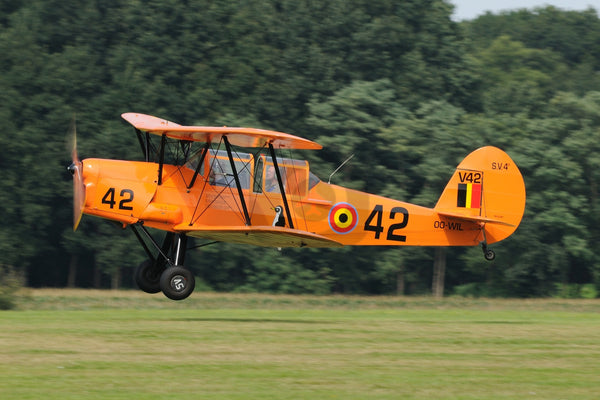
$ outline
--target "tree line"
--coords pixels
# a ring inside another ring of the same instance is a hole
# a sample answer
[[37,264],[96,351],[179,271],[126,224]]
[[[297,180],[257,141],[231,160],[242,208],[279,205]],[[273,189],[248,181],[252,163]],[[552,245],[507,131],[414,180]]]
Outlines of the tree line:
[[432,292],[434,258],[445,258],[445,292],[495,296],[580,295],[583,284],[592,295],[600,291],[600,256],[594,251],[600,239],[598,188],[600,180],[600,23],[596,10],[566,11],[550,7],[485,15],[459,23],[451,20],[453,6],[448,1],[336,0],[321,2],[287,0],[210,1],[206,0],[117,0],[105,1],[11,0],[0,4],[0,117],[5,126],[0,139],[0,218],[0,267],[21,272],[30,286],[132,287],[131,270],[146,257],[132,235],[103,220],[85,217],[77,233],[71,230],[71,179],[65,168],[70,162],[66,136],[71,119],[76,116],[81,157],[142,159],[134,133],[119,117],[122,112],[133,111],[155,115],[187,125],[236,125],[280,130],[315,140],[325,146],[321,151],[296,155],[310,160],[312,170],[323,179],[351,154],[356,156],[334,178],[337,184],[433,207],[457,163],[477,146],[494,145],[508,152],[521,169],[527,187],[527,206],[522,224],[513,236],[495,247],[496,261],[486,263],[479,248],[417,248],[265,249],[222,243],[192,251],[187,262],[206,289],[224,291],[254,291],[284,293],[321,293],[420,294]]

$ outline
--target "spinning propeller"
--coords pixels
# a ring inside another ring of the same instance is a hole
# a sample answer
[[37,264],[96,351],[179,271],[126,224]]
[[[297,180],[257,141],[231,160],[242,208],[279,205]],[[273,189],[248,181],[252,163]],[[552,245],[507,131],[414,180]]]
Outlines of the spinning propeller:
[[67,169],[73,176],[73,230],[76,230],[80,222],[82,216],[85,200],[85,189],[82,172],[83,164],[79,159],[77,151],[76,130],[76,124],[74,118],[70,128],[71,145],[72,145],[71,153],[72,163]]

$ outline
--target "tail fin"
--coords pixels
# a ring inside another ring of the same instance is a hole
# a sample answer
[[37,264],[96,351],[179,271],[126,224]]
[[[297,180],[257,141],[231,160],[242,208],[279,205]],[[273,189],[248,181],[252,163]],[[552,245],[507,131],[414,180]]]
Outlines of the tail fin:
[[488,146],[477,149],[467,156],[458,166],[437,203],[434,209],[437,213],[448,217],[479,222],[484,226],[482,240],[490,244],[504,239],[509,236],[515,231],[521,220],[524,212],[526,198],[524,181],[518,168],[512,159],[503,151],[495,147]]

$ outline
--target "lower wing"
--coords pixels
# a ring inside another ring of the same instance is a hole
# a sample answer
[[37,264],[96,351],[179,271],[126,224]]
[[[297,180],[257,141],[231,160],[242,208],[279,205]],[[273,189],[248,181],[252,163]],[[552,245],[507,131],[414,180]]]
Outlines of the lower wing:
[[191,236],[225,242],[230,242],[255,245],[265,247],[341,247],[344,245],[324,236],[300,230],[274,226],[238,226],[234,227],[224,226],[206,226],[200,228],[184,224],[174,227],[177,231],[186,233]]

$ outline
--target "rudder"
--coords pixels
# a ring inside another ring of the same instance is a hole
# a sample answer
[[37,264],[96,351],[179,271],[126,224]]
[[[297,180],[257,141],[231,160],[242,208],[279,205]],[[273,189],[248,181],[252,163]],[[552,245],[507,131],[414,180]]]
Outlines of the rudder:
[[439,199],[434,209],[438,213],[448,216],[480,222],[484,226],[485,240],[488,244],[500,241],[509,236],[515,231],[521,220],[524,212],[526,199],[524,182],[521,174],[515,162],[502,150],[491,146],[487,146],[478,149],[469,154],[458,166]]

